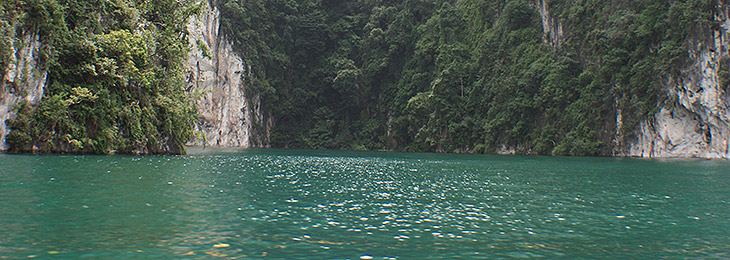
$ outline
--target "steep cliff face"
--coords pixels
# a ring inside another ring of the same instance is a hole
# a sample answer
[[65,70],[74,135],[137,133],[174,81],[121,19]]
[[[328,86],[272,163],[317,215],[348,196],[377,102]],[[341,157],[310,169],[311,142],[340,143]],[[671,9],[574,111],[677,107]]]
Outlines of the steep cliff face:
[[[187,90],[192,94],[198,109],[200,119],[195,128],[200,134],[198,138],[188,143],[197,145],[243,147],[259,147],[268,145],[268,130],[272,122],[265,122],[258,96],[247,96],[244,78],[249,70],[241,58],[234,53],[231,45],[219,31],[220,13],[215,7],[211,7],[199,16],[191,19],[187,25],[191,50],[188,60],[187,78],[188,82]],[[39,50],[42,46],[37,34],[27,33],[12,42],[13,54],[9,66],[3,69],[3,77],[0,86],[0,141],[0,150],[7,150],[5,138],[9,131],[5,121],[15,116],[13,110],[14,106],[24,100],[33,105],[38,103],[42,97],[47,75],[47,71],[40,71],[37,63]]]
[[16,37],[12,42],[12,50],[11,61],[7,68],[3,68],[3,79],[0,83],[0,150],[7,150],[5,139],[9,131],[5,120],[15,117],[14,106],[24,100],[31,105],[37,104],[42,97],[47,76],[47,71],[41,71],[37,64],[37,60],[42,43],[39,40],[39,35],[29,32],[20,37]]
[[220,13],[213,3],[209,9],[204,11],[199,17],[194,18],[188,23],[189,39],[191,46],[191,51],[188,60],[188,69],[187,73],[188,91],[192,94],[198,109],[200,119],[195,129],[204,135],[188,143],[195,145],[235,147],[259,147],[264,146],[268,143],[267,126],[263,121],[259,97],[255,95],[251,96],[247,93],[245,79],[249,78],[250,68],[246,65],[241,57],[234,53],[231,43],[227,41],[219,29],[220,25]]
[[550,15],[549,8],[546,0],[537,0],[535,3],[538,9],[542,23],[543,31],[543,41],[550,44],[554,47],[559,47],[562,40],[564,36],[563,27],[562,23],[557,19]]
[[[730,158],[730,94],[726,93],[728,82],[722,82],[722,66],[730,67],[729,58],[730,42],[728,38],[730,31],[730,19],[727,5],[721,3],[714,17],[719,26],[707,29],[709,33],[699,33],[693,37],[697,46],[688,53],[692,64],[682,70],[680,74],[664,80],[663,84],[668,100],[658,112],[642,122],[633,132],[635,139],[624,139],[624,135],[629,134],[621,131],[626,116],[630,115],[631,111],[621,111],[618,99],[614,107],[616,113],[614,145],[616,149],[613,154],[619,156],[652,157],[686,157],[709,158]],[[564,24],[551,14],[547,0],[536,0],[534,4],[541,19],[543,31],[543,42],[557,48],[565,38]]]
[[640,128],[636,131],[637,139],[631,146],[626,155],[644,157],[689,157],[712,158],[730,158],[728,146],[730,135],[730,97],[721,84],[719,74],[721,62],[728,62],[730,43],[727,38],[730,31],[730,20],[728,16],[728,7],[724,6],[714,19],[721,25],[712,31],[712,38],[699,42],[695,51],[690,52],[690,58],[696,62],[684,71],[677,77],[668,81],[668,93],[676,102],[669,104],[653,117],[641,123]]

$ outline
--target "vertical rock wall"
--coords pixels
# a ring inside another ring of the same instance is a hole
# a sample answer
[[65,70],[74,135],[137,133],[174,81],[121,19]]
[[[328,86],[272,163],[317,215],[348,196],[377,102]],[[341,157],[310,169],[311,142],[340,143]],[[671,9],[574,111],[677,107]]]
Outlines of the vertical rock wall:
[[[730,93],[726,93],[729,88],[720,84],[719,71],[721,62],[729,63],[730,57],[730,20],[728,6],[721,3],[720,12],[714,17],[720,26],[711,30],[712,35],[707,39],[698,39],[697,47],[688,54],[694,63],[677,76],[666,81],[667,93],[674,102],[667,104],[655,115],[641,123],[635,131],[636,139],[626,144],[621,142],[625,133],[621,132],[623,116],[618,104],[616,104],[616,130],[614,144],[618,149],[613,154],[619,156],[654,157],[730,158]],[[550,14],[547,0],[535,0],[535,5],[542,21],[544,42],[558,48],[564,37],[564,25]],[[730,63],[723,66],[730,67]]]
[[0,83],[0,150],[7,149],[5,139],[9,131],[5,120],[15,117],[14,106],[24,100],[31,105],[37,104],[42,97],[47,77],[47,71],[40,71],[37,61],[42,44],[39,40],[39,35],[32,33],[26,33],[20,37],[14,37],[12,44],[13,55],[11,55],[11,61],[7,68],[0,68],[3,70],[2,79]]
[[[254,147],[265,146],[268,142],[268,130],[272,122],[265,122],[258,96],[247,96],[244,78],[250,69],[239,56],[234,53],[231,45],[220,32],[220,12],[213,5],[201,15],[194,18],[188,23],[189,39],[191,46],[187,72],[188,90],[193,96],[199,112],[200,120],[196,127],[200,137],[188,143],[196,145],[240,147]],[[32,105],[37,104],[42,97],[47,75],[47,71],[40,71],[37,63],[38,53],[42,45],[37,34],[28,33],[12,41],[13,53],[11,61],[7,68],[2,68],[2,82],[0,82],[0,150],[6,150],[5,138],[9,131],[5,121],[14,116],[13,108],[24,99]]]
[[255,126],[263,126],[259,98],[247,95],[245,79],[249,78],[250,66],[246,66],[242,58],[235,53],[231,44],[220,31],[220,11],[211,3],[209,8],[198,17],[193,18],[188,24],[189,38],[191,49],[188,60],[187,80],[188,84],[187,90],[192,94],[198,109],[200,119],[195,129],[202,135],[188,144],[195,145],[235,147],[258,147],[266,144],[265,136],[262,137],[251,133],[258,132]]
[[543,28],[543,42],[551,44],[551,46],[555,47],[559,47],[562,40],[564,36],[563,27],[562,23],[558,20],[550,15],[549,8],[547,4],[547,0],[537,0],[536,3],[541,19]]
[[688,157],[711,158],[730,158],[728,151],[728,144],[730,136],[730,96],[720,84],[718,73],[721,62],[730,55],[728,51],[730,44],[728,38],[730,31],[730,21],[728,17],[728,7],[724,6],[715,18],[720,24],[719,28],[712,31],[712,37],[705,41],[700,41],[696,49],[690,53],[690,58],[696,62],[686,69],[677,77],[669,81],[669,94],[675,102],[663,108],[652,118],[642,123],[637,131],[637,140],[631,146],[626,155],[642,157]]

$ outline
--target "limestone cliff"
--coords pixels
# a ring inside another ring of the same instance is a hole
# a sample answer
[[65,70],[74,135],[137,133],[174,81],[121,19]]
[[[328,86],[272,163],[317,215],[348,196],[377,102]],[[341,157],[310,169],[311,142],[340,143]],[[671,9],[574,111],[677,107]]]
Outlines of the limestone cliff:
[[728,38],[730,31],[730,20],[728,16],[728,6],[723,6],[721,11],[714,17],[720,26],[712,30],[709,39],[699,41],[695,50],[691,51],[690,58],[695,61],[692,65],[685,69],[678,77],[668,80],[668,93],[672,101],[677,100],[666,105],[660,112],[648,120],[642,122],[636,133],[637,138],[625,155],[644,157],[688,157],[711,158],[730,158],[728,146],[730,135],[730,97],[721,84],[719,73],[721,62],[728,62],[730,43]]
[[196,130],[203,134],[188,144],[211,146],[240,147],[258,147],[265,146],[268,142],[267,128],[260,107],[260,98],[256,95],[249,95],[246,90],[246,81],[249,77],[250,67],[246,65],[241,57],[234,53],[232,45],[220,31],[220,11],[211,3],[209,8],[200,15],[191,19],[188,24],[189,38],[191,49],[188,60],[188,69],[187,73],[188,91],[192,94],[198,109],[200,121],[196,124]]
[[554,47],[559,47],[562,40],[564,36],[564,29],[562,24],[559,20],[554,17],[550,15],[549,8],[546,0],[537,0],[535,3],[538,9],[542,23],[543,31],[543,41],[550,44]]
[[[208,146],[259,147],[268,145],[268,130],[272,122],[265,123],[258,96],[246,93],[246,80],[249,69],[244,63],[243,59],[234,53],[231,45],[219,31],[220,13],[212,3],[202,14],[191,19],[188,24],[190,49],[187,74],[188,85],[187,89],[192,95],[199,112],[199,121],[195,126],[199,134],[197,139],[187,143]],[[13,107],[24,99],[32,105],[37,104],[42,97],[47,75],[47,71],[40,71],[37,61],[39,51],[43,46],[36,33],[27,32],[12,41],[12,56],[8,68],[3,68],[2,81],[0,85],[0,141],[0,150],[6,150],[5,138],[9,131],[4,121],[14,117]]]
[[42,97],[47,77],[47,72],[40,69],[37,63],[37,60],[42,44],[39,40],[39,35],[31,32],[25,32],[19,37],[13,37],[12,42],[12,53],[10,62],[6,68],[3,68],[2,81],[0,84],[0,150],[6,150],[5,138],[9,131],[5,120],[15,117],[15,114],[13,110],[16,104],[24,100],[32,105],[37,104]]
[[[622,142],[624,134],[621,130],[623,123],[623,116],[631,111],[620,111],[619,104],[615,104],[616,111],[615,134],[614,144],[616,148],[614,155],[620,156],[651,157],[686,157],[709,158],[730,158],[730,94],[726,93],[727,87],[723,85],[720,75],[721,66],[730,67],[730,61],[730,42],[728,38],[730,30],[729,6],[721,3],[720,10],[714,17],[720,26],[708,29],[708,33],[695,34],[696,48],[688,54],[693,63],[676,76],[666,79],[663,83],[669,100],[657,113],[641,123],[634,132],[635,138],[626,139],[627,143]],[[550,14],[550,9],[546,0],[535,0],[534,5],[538,11],[543,27],[543,42],[557,48],[564,38],[564,27],[560,20]]]

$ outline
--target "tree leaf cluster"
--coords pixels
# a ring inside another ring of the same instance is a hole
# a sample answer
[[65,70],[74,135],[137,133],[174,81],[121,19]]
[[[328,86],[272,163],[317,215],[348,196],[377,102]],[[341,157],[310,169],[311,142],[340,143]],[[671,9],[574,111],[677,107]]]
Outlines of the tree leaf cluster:
[[[222,28],[254,71],[250,90],[261,94],[262,102],[275,123],[271,139],[273,146],[291,147],[487,153],[512,150],[518,153],[568,155],[608,155],[625,147],[638,123],[654,114],[666,102],[663,84],[680,73],[690,62],[688,53],[720,27],[714,19],[720,5],[717,0],[653,1],[546,0],[550,12],[564,31],[559,44],[551,44],[544,32],[539,10],[542,1],[508,0],[469,0],[447,1],[425,0],[386,1],[378,0],[225,0],[218,3],[222,11]],[[621,111],[623,126],[616,124],[616,116]]]
[[[192,136],[192,128],[197,112],[184,89],[183,66],[189,50],[186,25],[188,18],[201,8],[200,2],[159,0],[141,1],[121,0],[12,0],[14,15],[3,15],[2,24],[9,24],[19,31],[38,34],[42,43],[49,49],[43,62],[49,73],[42,100],[34,106],[24,102],[17,105],[17,116],[6,123],[11,130],[6,140],[10,151],[18,152],[79,153],[185,153],[184,145]],[[3,9],[8,10],[9,5],[3,3]]]

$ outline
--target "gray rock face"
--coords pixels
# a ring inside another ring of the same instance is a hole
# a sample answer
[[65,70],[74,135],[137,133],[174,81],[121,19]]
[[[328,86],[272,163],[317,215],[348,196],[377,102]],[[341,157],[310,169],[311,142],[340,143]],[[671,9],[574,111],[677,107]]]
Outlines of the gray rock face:
[[[250,70],[244,63],[243,59],[234,53],[231,45],[219,31],[220,23],[220,13],[215,7],[211,7],[198,17],[191,19],[187,26],[189,31],[189,39],[191,50],[188,60],[187,78],[188,84],[187,89],[192,94],[199,112],[200,120],[196,127],[200,137],[188,143],[195,145],[242,147],[256,147],[265,146],[268,142],[268,130],[273,122],[265,121],[260,107],[260,100],[257,95],[248,96],[246,92],[246,79]],[[47,77],[47,71],[38,71],[37,60],[38,52],[42,45],[37,35],[29,33],[13,42],[14,55],[8,67],[4,69],[4,76],[0,85],[0,150],[6,150],[5,138],[9,131],[5,123],[8,118],[14,118],[13,107],[24,99],[31,105],[37,104],[42,96]]]
[[187,88],[192,95],[199,112],[200,122],[196,124],[196,130],[203,135],[188,143],[192,145],[219,146],[228,147],[252,147],[263,146],[267,138],[257,136],[253,138],[252,132],[259,132],[253,127],[263,125],[259,100],[258,96],[249,96],[246,92],[246,80],[250,75],[250,66],[246,66],[242,58],[234,53],[232,45],[220,31],[220,11],[213,5],[201,15],[190,20],[188,24],[189,38],[191,49],[188,60],[187,80],[189,84]]
[[[723,10],[714,17],[721,25],[707,41],[702,41],[690,55],[695,63],[683,71],[678,77],[668,80],[668,94],[677,101],[663,108],[655,116],[641,123],[635,133],[638,137],[615,155],[646,157],[677,157],[730,158],[730,96],[720,84],[718,74],[720,62],[727,62],[730,48],[730,23],[728,7],[724,5]],[[198,145],[240,147],[257,147],[266,146],[268,142],[268,131],[274,122],[262,112],[259,96],[246,93],[246,79],[250,77],[250,67],[233,51],[233,47],[220,31],[220,13],[214,6],[188,23],[191,51],[188,61],[188,90],[194,97],[201,118],[196,128],[201,134],[199,138],[188,143]],[[32,105],[37,104],[42,97],[48,73],[39,70],[36,61],[42,44],[34,33],[27,33],[12,42],[14,54],[8,67],[3,69],[3,77],[0,83],[0,150],[6,149],[5,137],[9,131],[4,121],[15,116],[12,110],[15,105],[23,100]],[[545,42],[558,47],[563,36],[563,25],[549,14],[546,0],[535,0],[542,20]],[[620,128],[622,123],[621,111],[617,111],[616,125]],[[501,152],[510,154],[514,149],[504,147]],[[616,136],[624,134],[617,131]]]
[[27,33],[22,37],[13,39],[12,44],[13,55],[11,55],[11,61],[7,68],[4,68],[4,76],[0,85],[0,150],[7,150],[5,139],[9,131],[5,120],[15,117],[14,106],[24,100],[31,105],[37,104],[43,95],[44,87],[46,83],[47,75],[47,71],[39,71],[36,60],[39,54],[38,53],[42,45],[37,34],[33,33]]
[[543,28],[543,42],[551,44],[551,46],[555,47],[559,47],[562,40],[564,36],[563,26],[559,20],[551,16],[549,12],[548,7],[547,0],[536,0],[536,5],[538,9],[541,19]]
[[642,123],[636,133],[638,138],[631,146],[626,155],[644,157],[688,157],[711,158],[730,158],[728,151],[730,132],[730,97],[720,85],[718,71],[723,57],[729,57],[730,43],[728,37],[730,30],[730,21],[728,17],[728,8],[724,7],[722,12],[718,13],[715,18],[721,25],[719,29],[713,32],[712,38],[698,43],[696,50],[689,54],[695,63],[683,71],[679,77],[669,80],[669,95],[676,98],[677,102],[664,108],[652,118]]

